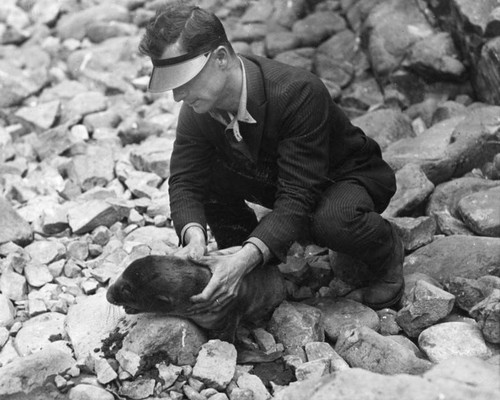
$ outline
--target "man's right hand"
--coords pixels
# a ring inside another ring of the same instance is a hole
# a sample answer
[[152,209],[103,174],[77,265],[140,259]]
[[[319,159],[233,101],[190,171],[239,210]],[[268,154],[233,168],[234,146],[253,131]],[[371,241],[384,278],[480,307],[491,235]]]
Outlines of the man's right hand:
[[196,226],[192,226],[186,230],[184,238],[185,246],[177,250],[173,255],[182,258],[186,258],[194,260],[197,260],[204,256],[206,252],[206,246],[205,235],[202,229]]

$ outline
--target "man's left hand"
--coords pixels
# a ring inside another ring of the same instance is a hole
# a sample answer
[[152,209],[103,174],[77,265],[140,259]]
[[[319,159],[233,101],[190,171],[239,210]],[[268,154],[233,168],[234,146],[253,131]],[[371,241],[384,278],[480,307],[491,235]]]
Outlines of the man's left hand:
[[[222,255],[218,254],[210,254],[193,261],[201,265],[207,266],[212,271],[212,277],[202,293],[191,297],[191,301],[195,303],[188,311],[193,314],[208,312],[216,312],[222,309],[232,300],[237,296],[244,277],[255,267],[261,262],[262,256],[259,250],[253,244],[247,244],[231,254]],[[232,248],[233,251],[237,249]]]

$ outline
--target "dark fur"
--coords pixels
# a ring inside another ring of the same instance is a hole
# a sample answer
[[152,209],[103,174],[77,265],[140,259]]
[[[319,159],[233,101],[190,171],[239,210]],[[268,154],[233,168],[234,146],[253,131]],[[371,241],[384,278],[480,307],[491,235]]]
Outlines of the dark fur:
[[111,304],[123,306],[128,313],[150,312],[188,318],[203,328],[207,329],[211,337],[233,342],[237,326],[241,319],[249,322],[256,323],[270,316],[271,312],[285,299],[286,291],[283,278],[276,266],[264,266],[255,269],[245,277],[237,297],[219,312],[190,315],[186,315],[186,311],[192,304],[189,299],[192,296],[201,293],[209,281],[212,274],[208,268],[197,265],[187,260],[171,256],[157,256],[147,256],[136,260],[129,265],[118,279],[108,288],[107,299]]

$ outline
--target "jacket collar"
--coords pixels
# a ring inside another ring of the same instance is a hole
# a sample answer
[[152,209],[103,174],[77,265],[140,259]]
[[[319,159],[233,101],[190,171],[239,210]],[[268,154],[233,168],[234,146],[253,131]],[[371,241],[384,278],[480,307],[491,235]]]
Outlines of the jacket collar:
[[262,73],[258,65],[249,58],[241,56],[245,68],[247,84],[247,110],[258,123],[249,124],[242,123],[240,126],[245,142],[248,146],[251,154],[254,161],[257,161],[259,152],[266,119],[266,111],[267,99],[265,91],[264,80]]

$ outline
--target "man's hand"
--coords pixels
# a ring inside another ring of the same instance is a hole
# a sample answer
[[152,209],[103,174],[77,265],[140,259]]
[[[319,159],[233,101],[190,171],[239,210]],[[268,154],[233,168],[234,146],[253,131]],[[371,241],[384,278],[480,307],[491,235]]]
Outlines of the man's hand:
[[237,296],[240,287],[243,279],[247,274],[261,262],[262,256],[258,248],[251,244],[246,244],[234,253],[225,255],[215,255],[211,254],[200,258],[196,262],[202,265],[209,267],[212,272],[212,277],[202,293],[191,297],[191,301],[195,303],[189,310],[191,313],[216,312],[224,307]]
[[196,226],[192,226],[186,230],[184,240],[186,244],[185,246],[177,250],[173,255],[182,258],[187,258],[193,260],[199,260],[206,252],[206,248],[205,235],[202,229]]

